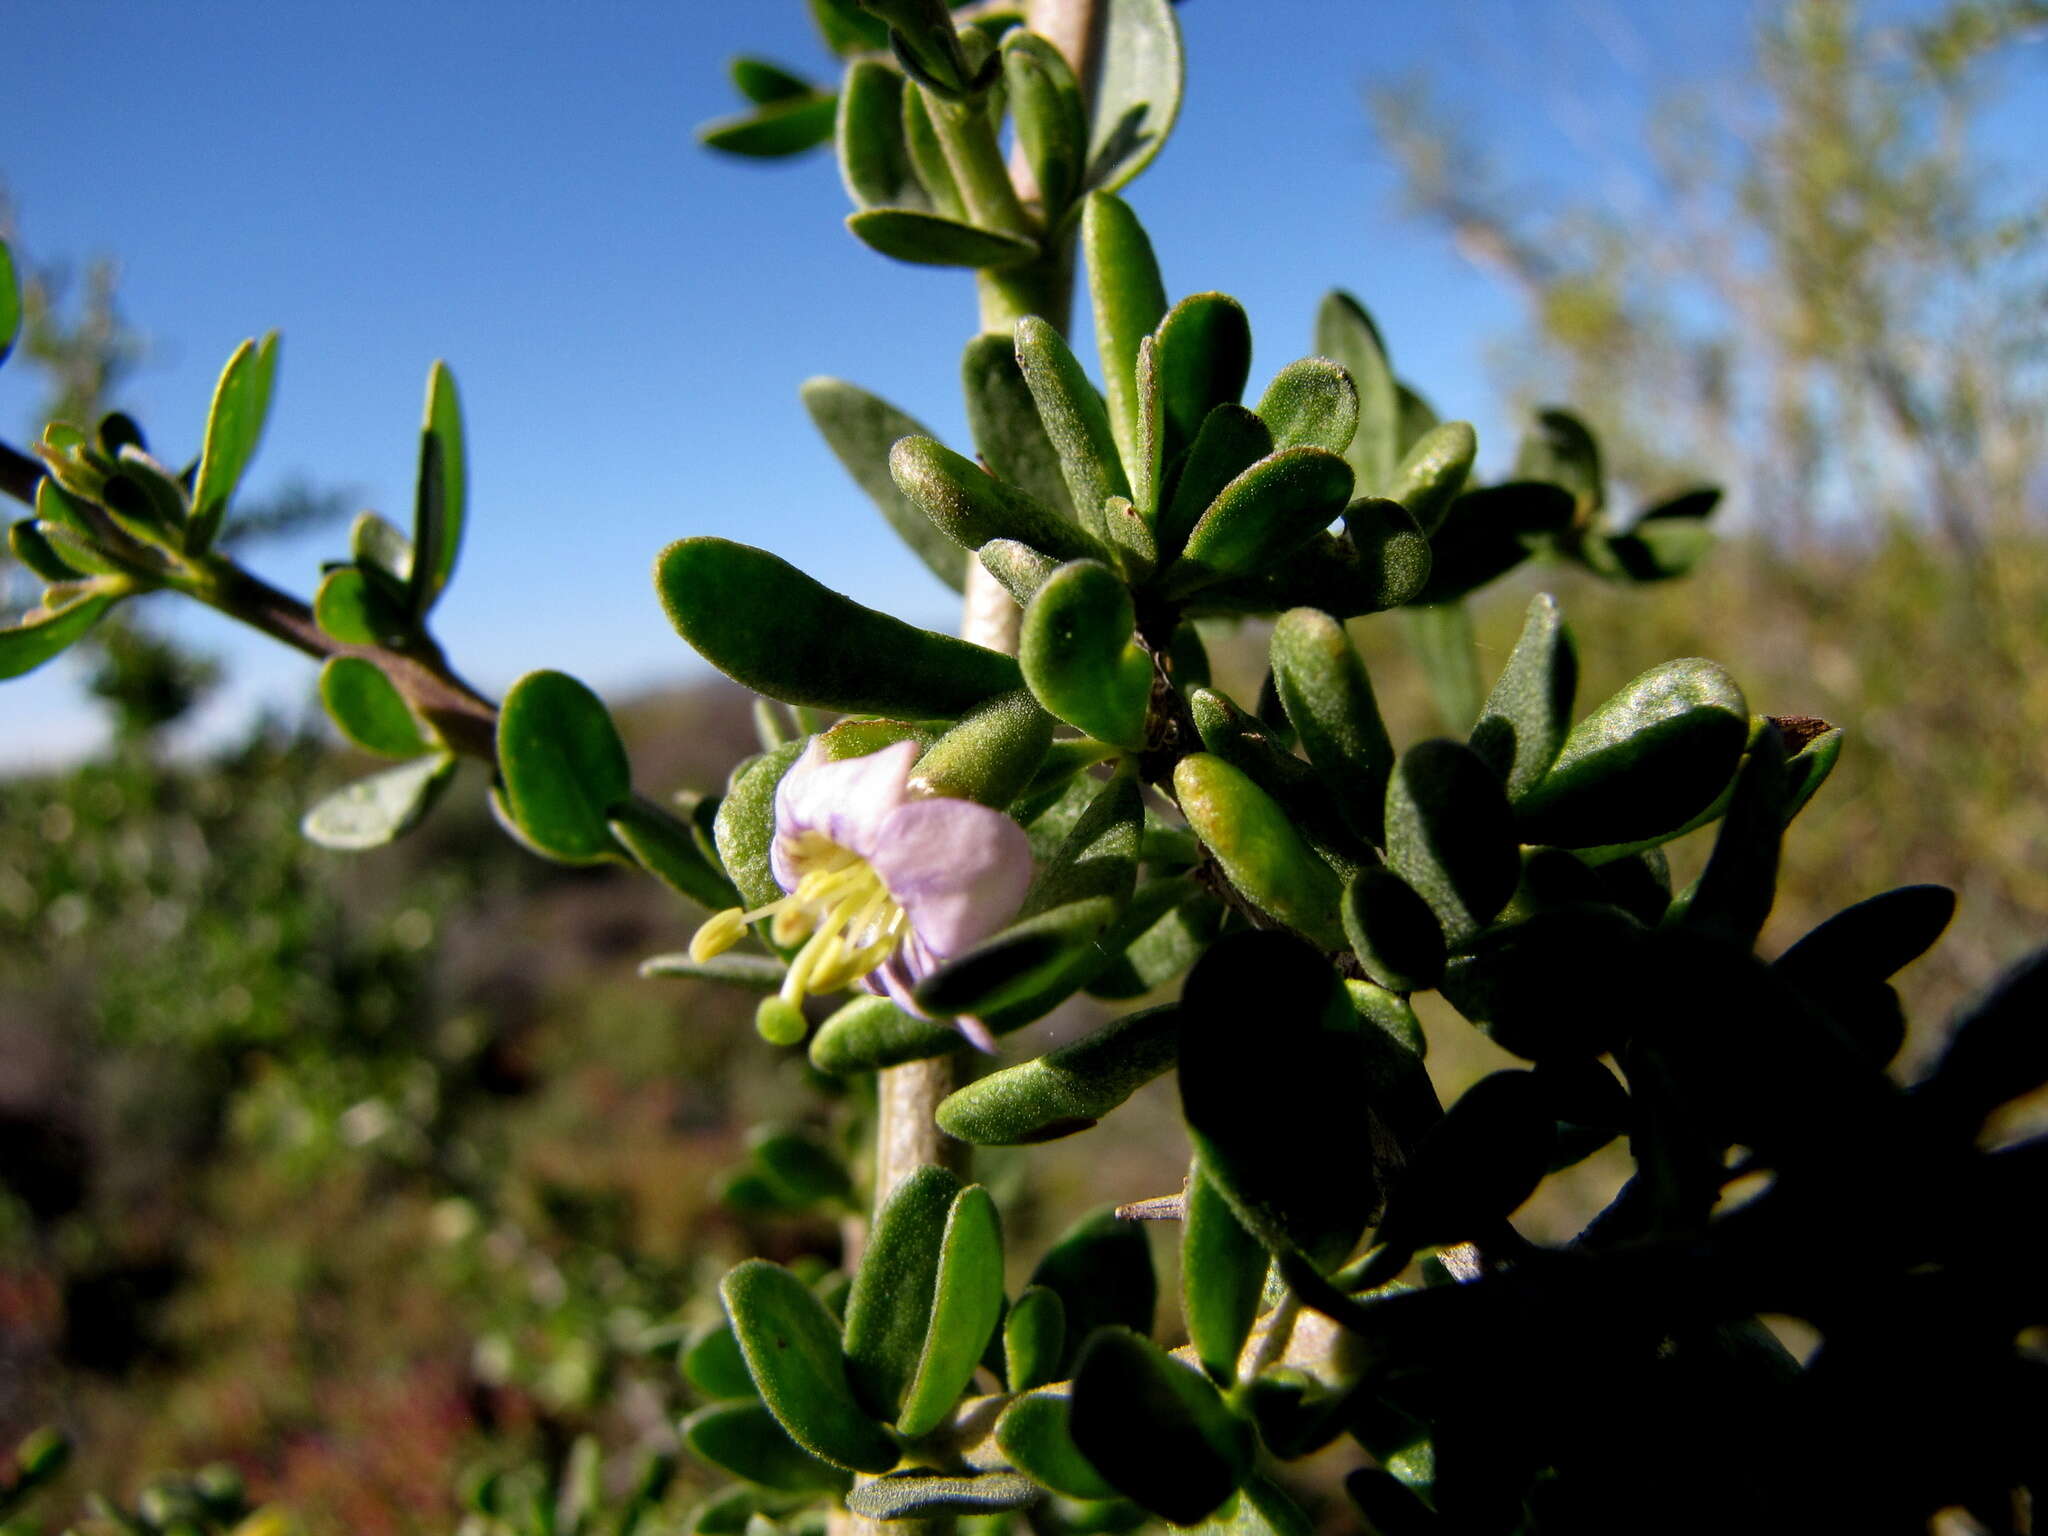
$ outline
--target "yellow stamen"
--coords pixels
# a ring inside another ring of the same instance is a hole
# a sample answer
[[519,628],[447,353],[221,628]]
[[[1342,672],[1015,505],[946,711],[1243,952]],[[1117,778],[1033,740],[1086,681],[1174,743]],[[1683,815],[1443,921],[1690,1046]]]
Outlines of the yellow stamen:
[[691,939],[689,949],[691,960],[701,964],[731,948],[745,935],[748,919],[747,914],[739,907],[719,912],[705,922]]

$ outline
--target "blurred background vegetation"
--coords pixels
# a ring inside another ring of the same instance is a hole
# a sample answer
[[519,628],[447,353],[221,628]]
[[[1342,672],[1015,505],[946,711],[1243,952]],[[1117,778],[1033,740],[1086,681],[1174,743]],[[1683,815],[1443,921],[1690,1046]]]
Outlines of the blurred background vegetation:
[[[168,751],[165,736],[219,680],[215,664],[132,622],[98,631],[86,681],[115,727],[104,759],[0,784],[0,1444],[54,1421],[81,1447],[46,1511],[61,1526],[90,1487],[133,1498],[148,1470],[223,1461],[320,1532],[448,1530],[479,1471],[558,1466],[587,1431],[619,1465],[674,1443],[682,1298],[746,1253],[832,1255],[831,1225],[778,1213],[742,1167],[747,1127],[771,1112],[841,1135],[862,1113],[841,1088],[753,1039],[743,999],[634,974],[637,958],[680,945],[696,917],[645,881],[540,865],[494,831],[473,778],[419,834],[374,856],[340,857],[300,841],[295,822],[317,795],[360,770],[306,715],[261,721],[205,753]],[[2048,185],[1981,164],[1972,131],[2013,52],[2048,23],[2048,4],[1955,0],[1915,27],[1878,26],[1849,0],[1784,0],[1760,8],[1751,99],[1667,103],[1650,178],[1625,207],[1504,186],[1425,81],[1371,100],[1380,145],[1402,168],[1412,209],[1526,300],[1526,330],[1500,340],[1501,386],[1528,406],[1566,400],[1598,429],[1619,494],[1642,502],[1705,480],[1730,489],[1726,536],[1694,576],[1647,590],[1526,569],[1478,605],[1483,672],[1504,661],[1529,590],[1556,590],[1577,631],[1590,700],[1664,657],[1707,653],[1731,667],[1759,712],[1821,715],[1850,731],[1840,769],[1792,839],[1768,951],[1848,902],[1914,880],[1959,890],[1955,929],[1901,981],[1922,1051],[1953,1008],[2048,931]],[[46,378],[49,416],[94,420],[150,356],[106,265],[33,271],[23,358]],[[1005,1203],[1020,1255],[1087,1206],[1171,1190],[1184,1160],[1171,1102],[1155,1086],[1101,1131],[1035,1155],[1029,1203]],[[648,790],[711,790],[752,740],[745,697],[709,684],[620,711]],[[1393,623],[1356,626],[1398,741],[1438,729]],[[1433,1067],[1454,1089],[1489,1065],[1472,1032],[1433,1016]],[[337,516],[347,494],[307,486],[251,519],[256,535]],[[1218,637],[1226,682],[1248,697],[1257,636]],[[1580,1196],[1566,1186],[1527,1215],[1546,1230],[1568,1229]],[[704,1490],[685,1467],[675,1506]]]

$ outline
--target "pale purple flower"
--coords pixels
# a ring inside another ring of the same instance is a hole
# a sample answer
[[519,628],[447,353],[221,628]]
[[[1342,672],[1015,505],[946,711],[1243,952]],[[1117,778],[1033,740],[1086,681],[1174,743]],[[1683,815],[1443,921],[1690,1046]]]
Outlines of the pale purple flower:
[[[989,807],[961,799],[918,795],[908,781],[920,747],[908,739],[864,756],[832,761],[815,741],[779,781],[770,867],[786,897],[756,911],[721,913],[704,926],[691,948],[703,959],[736,941],[746,922],[767,916],[778,944],[803,942],[785,977],[781,996],[793,1005],[808,993],[827,993],[855,983],[922,1018],[913,990],[931,971],[996,932],[1015,916],[1033,874],[1028,841],[1016,822]],[[981,1021],[963,1015],[952,1022],[979,1048],[993,1050],[993,1039]]]

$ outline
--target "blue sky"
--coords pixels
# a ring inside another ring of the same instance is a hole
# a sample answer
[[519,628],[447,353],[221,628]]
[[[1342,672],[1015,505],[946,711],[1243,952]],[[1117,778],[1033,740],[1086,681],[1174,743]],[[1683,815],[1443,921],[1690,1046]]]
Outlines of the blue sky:
[[[251,489],[309,478],[405,521],[425,370],[443,356],[458,375],[471,434],[471,534],[438,627],[457,666],[491,690],[540,665],[569,669],[610,694],[689,675],[702,666],[663,621],[648,578],[653,555],[676,536],[711,532],[773,548],[862,600],[938,626],[954,621],[951,597],[897,546],[812,432],[795,393],[805,376],[836,373],[879,391],[964,447],[953,378],[974,314],[969,277],[890,264],[843,233],[844,198],[829,154],[768,166],[716,157],[694,145],[692,127],[734,108],[723,62],[742,51],[828,74],[799,0],[741,4],[396,4],[10,0],[6,31],[33,40],[0,103],[0,167],[29,259],[119,257],[124,307],[156,345],[126,399],[167,459],[195,448],[214,373],[241,338],[275,326],[284,334],[279,390]],[[1153,233],[1171,294],[1220,287],[1247,302],[1258,342],[1253,385],[1308,348],[1314,304],[1330,285],[1351,287],[1379,316],[1398,365],[1449,414],[1477,422],[1487,463],[1511,450],[1484,371],[1486,346],[1518,322],[1514,303],[1403,214],[1360,103],[1368,85],[1431,72],[1479,141],[1502,146],[1512,173],[1530,185],[1624,176],[1644,101],[1671,77],[1710,82],[1741,69],[1749,5],[1601,0],[1472,0],[1422,7],[1339,0],[1190,0],[1180,10],[1190,61],[1185,111],[1173,141],[1128,194]],[[304,660],[175,599],[156,599],[157,617],[226,661],[237,683],[213,713],[213,729],[262,702],[297,710],[311,693]],[[92,717],[62,661],[5,690],[0,761],[53,760],[92,740]],[[344,539],[342,529],[251,557],[270,579],[304,593]],[[0,371],[0,434],[25,439],[35,388],[19,366]]]

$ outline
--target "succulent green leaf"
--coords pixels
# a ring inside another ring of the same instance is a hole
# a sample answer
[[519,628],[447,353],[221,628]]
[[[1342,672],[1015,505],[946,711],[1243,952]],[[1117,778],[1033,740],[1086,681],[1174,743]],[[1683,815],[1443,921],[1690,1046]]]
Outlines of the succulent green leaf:
[[411,540],[393,524],[373,511],[364,510],[351,523],[349,541],[351,562],[377,571],[393,590],[403,590],[410,585],[414,564],[414,550]]
[[612,805],[608,825],[614,840],[630,854],[636,863],[674,891],[708,909],[718,910],[738,903],[738,893],[720,871],[707,859],[689,825],[659,805],[636,795]]
[[1335,949],[1344,943],[1337,910],[1342,889],[1335,874],[1305,842],[1289,814],[1246,774],[1213,754],[1199,753],[1184,757],[1174,770],[1173,783],[1177,800],[1192,829],[1218,861],[1233,886],[1262,911],[1327,948]]
[[1540,593],[1531,600],[1517,644],[1485,702],[1470,738],[1471,747],[1503,781],[1511,801],[1527,793],[1552,766],[1568,734],[1579,669],[1574,642],[1554,597]]
[[1107,548],[1074,522],[926,436],[907,436],[897,441],[888,453],[888,467],[896,488],[943,534],[965,550],[976,550],[994,539],[1016,540],[1060,560],[1109,559]]
[[896,1187],[878,1212],[848,1299],[845,1332],[845,1355],[855,1391],[871,1413],[881,1420],[896,1421],[923,1354],[933,1312],[935,1286],[948,1214],[962,1184],[950,1171],[930,1165],[917,1168]]
[[18,276],[10,244],[0,239],[0,363],[11,354],[20,330],[23,310]]
[[1417,600],[1429,604],[1449,602],[1489,583],[1526,560],[1532,552],[1554,541],[1569,525],[1572,514],[1570,495],[1558,487],[1535,481],[1511,481],[1458,494],[1432,537],[1433,566],[1429,582]]
[[964,590],[966,560],[960,549],[934,526],[931,520],[899,490],[889,468],[892,445],[905,437],[930,435],[918,421],[876,396],[842,380],[818,377],[806,381],[800,392],[806,410],[836,456],[889,523],[934,574],[956,591]]
[[1322,957],[1296,937],[1268,930],[1226,936],[1198,963],[1183,992],[1179,1080],[1183,1113],[1204,1172],[1228,1198],[1240,1221],[1270,1248],[1298,1250],[1320,1266],[1343,1261],[1380,1202],[1360,1120],[1371,1099],[1366,1036],[1339,978]]
[[1386,482],[1381,494],[1404,505],[1426,533],[1432,533],[1441,525],[1468,478],[1477,453],[1476,435],[1468,422],[1452,421],[1434,427],[1414,443]]
[[933,116],[931,94],[907,85],[902,93],[902,132],[905,151],[920,190],[919,202],[928,202],[934,212],[954,221],[967,220],[966,205]]
[[786,968],[781,961],[764,956],[729,952],[700,962],[692,959],[686,951],[650,957],[640,963],[639,974],[643,977],[672,976],[719,983],[757,992],[776,992],[785,977]]
[[841,1006],[813,1033],[808,1050],[813,1067],[840,1077],[952,1053],[965,1045],[963,1037],[947,1023],[914,1017],[884,997],[860,996]]
[[1455,944],[1469,937],[1504,908],[1519,883],[1521,869],[1516,824],[1500,782],[1471,749],[1458,742],[1440,739],[1421,743],[1403,755],[1387,787],[1387,865],[1431,906],[1447,938]]
[[681,1352],[679,1364],[684,1377],[694,1389],[714,1399],[741,1400],[757,1398],[757,1391],[730,1323],[721,1314],[717,1322],[691,1338]]
[[1515,466],[1516,479],[1541,481],[1560,486],[1572,495],[1580,522],[1589,520],[1605,506],[1605,482],[1598,445],[1586,424],[1569,411],[1554,408],[1538,411],[1535,423],[1520,445]]
[[748,908],[759,907],[780,899],[785,894],[774,878],[769,860],[773,837],[775,793],[781,779],[805,748],[805,741],[795,741],[762,756],[741,772],[720,804],[714,823],[714,838],[720,862]]
[[1111,1486],[1149,1511],[1182,1526],[1204,1518],[1229,1498],[1250,1472],[1254,1439],[1249,1425],[1235,1417],[1208,1379],[1135,1332],[1108,1328],[1092,1336],[1079,1363],[1073,1385],[1070,1426],[1075,1445]]
[[836,594],[773,554],[722,539],[699,537],[670,544],[657,561],[656,581],[665,609],[678,632],[711,662],[743,685],[782,701],[848,712],[919,718],[957,717],[991,696],[1024,686],[1016,662],[1000,653],[908,625]]
[[1376,846],[1382,839],[1385,791],[1395,758],[1366,669],[1341,623],[1315,609],[1297,608],[1283,615],[1274,627],[1270,648],[1274,680],[1288,720],[1351,830]]
[[1071,521],[1076,516],[1058,453],[1046,431],[1017,358],[1014,338],[1006,332],[984,332],[969,341],[962,357],[962,378],[968,422],[977,453],[993,474]]
[[56,608],[38,608],[17,625],[0,629],[0,680],[21,676],[37,668],[78,641],[117,600],[120,594],[101,591],[87,594]]
[[1129,497],[1131,489],[1122,467],[1107,407],[1057,330],[1042,319],[1030,315],[1018,321],[1014,333],[1016,356],[1044,428],[1059,457],[1069,495],[1083,526],[1102,537],[1104,506],[1111,496]]
[[[1066,1391],[1030,1392],[1015,1399],[1004,1411],[995,1428],[996,1443],[1011,1464],[1043,1486],[1069,1498],[1092,1501],[1115,1499],[1117,1492],[1089,1462],[1074,1443],[1070,1427],[1071,1398]],[[1052,1296],[1050,1292],[1038,1291],[1040,1296]]]
[[1568,1061],[1620,1049],[1642,1008],[1641,997],[1652,983],[1636,965],[1643,930],[1633,918],[1606,904],[1586,903],[1540,910],[1521,922],[1497,926],[1480,935],[1450,967],[1440,985],[1447,999],[1505,1050],[1534,1062]]
[[956,1516],[988,1517],[1027,1507],[1042,1499],[1043,1491],[1027,1477],[1007,1471],[953,1476],[924,1468],[894,1474],[859,1485],[845,1497],[847,1511],[868,1521],[933,1521]]
[[857,1205],[850,1174],[842,1160],[816,1135],[802,1128],[771,1123],[753,1128],[746,1139],[754,1165],[788,1204],[796,1208],[825,1204],[851,1209]]
[[2048,949],[2038,949],[2002,975],[1989,992],[1969,1005],[1956,1021],[1946,1047],[1932,1074],[1914,1088],[1914,1096],[1932,1124],[1971,1139],[1991,1111],[2048,1083],[2048,1030],[2041,1026],[2048,1014]]
[[1845,738],[1842,729],[1830,727],[1802,744],[1787,764],[1788,782],[1785,811],[1787,822],[1796,817],[1830,775],[1839,757]]
[[981,546],[975,555],[981,564],[1010,594],[1019,605],[1027,605],[1037,592],[1061,567],[1061,562],[1017,541],[998,539]]
[[1086,186],[1112,192],[1131,181],[1159,152],[1178,115],[1184,78],[1184,61],[1177,23],[1168,0],[1106,0],[1103,9],[1099,72],[1092,92]]
[[886,22],[864,10],[857,0],[808,0],[813,20],[826,44],[834,53],[844,57],[851,54],[882,51],[888,47],[888,30]]
[[1737,772],[1730,801],[1719,826],[1708,862],[1692,885],[1673,902],[1667,920],[1725,939],[1747,950],[1752,947],[1774,904],[1782,838],[1787,819],[1785,808],[1788,779],[1783,737],[1775,726],[1767,724],[1753,738]]
[[782,1267],[757,1258],[737,1266],[720,1284],[721,1297],[762,1400],[797,1444],[829,1463],[849,1470],[877,1473],[889,1470],[899,1460],[895,1441],[856,1402],[848,1378],[838,1322],[803,1281]]
[[1150,656],[1134,639],[1135,612],[1128,589],[1107,566],[1093,560],[1075,560],[1061,567],[1038,588],[1024,611],[1017,659],[1034,697],[1052,714],[1091,736],[1133,750],[1145,747],[1153,673]]
[[1004,1378],[1012,1392],[1023,1393],[1057,1379],[1061,1368],[1066,1334],[1064,1305],[1058,1292],[1048,1287],[1034,1285],[1025,1287],[1007,1313],[1003,1323],[1004,1357]]
[[1884,981],[1932,947],[1952,919],[1956,905],[1956,893],[1944,886],[1926,884],[1897,888],[1852,905],[1818,925],[1779,956],[1773,967],[1796,982],[1846,976],[1871,981]]
[[1088,127],[1082,93],[1066,59],[1048,40],[1020,28],[1005,38],[1002,51],[1009,108],[1026,163],[1031,171],[1048,224],[1057,226],[1080,187],[1087,160]]
[[960,1191],[951,1204],[941,1242],[929,1328],[897,1422],[901,1434],[916,1438],[937,1428],[967,1387],[1004,1313],[1003,1254],[1000,1221],[993,1201],[984,1187],[975,1184]]
[[1268,1252],[1256,1236],[1245,1228],[1222,1189],[1205,1173],[1199,1158],[1191,1165],[1185,1192],[1181,1248],[1182,1311],[1192,1346],[1211,1378],[1225,1388],[1235,1385],[1239,1355],[1255,1321],[1269,1266]]
[[1129,1015],[1032,1060],[998,1070],[955,1091],[940,1103],[935,1117],[941,1129],[958,1140],[979,1145],[1016,1145],[1047,1141],[1087,1129],[1140,1088],[1172,1067],[1177,1055],[1178,1015],[1170,1005]]
[[755,56],[741,55],[729,60],[728,73],[736,89],[751,102],[764,105],[809,95],[817,89],[813,83],[770,61]]
[[1084,1216],[1068,1227],[1035,1267],[1028,1283],[1057,1292],[1063,1306],[1065,1340],[1061,1371],[1071,1371],[1088,1337],[1098,1328],[1114,1326],[1148,1334],[1152,1326],[1157,1300],[1157,1282],[1143,1223],[1121,1220],[1107,1207]]
[[[1196,1536],[1313,1536],[1315,1527],[1297,1505],[1271,1483],[1255,1475],[1207,1521],[1195,1529]],[[1405,1531],[1376,1527],[1385,1536],[1408,1536]]]
[[273,330],[258,341],[244,341],[228,361],[216,385],[209,411],[185,544],[187,553],[201,553],[209,548],[219,528],[227,504],[256,450],[268,413],[275,376],[279,335]]
[[188,532],[189,505],[183,488],[175,474],[132,443],[122,445],[117,458],[110,463],[98,498],[108,514],[118,526],[138,541],[168,549],[180,547]]
[[1380,866],[1361,869],[1346,888],[1342,910],[1345,933],[1361,965],[1379,984],[1399,993],[1434,987],[1442,974],[1447,952],[1443,931],[1430,905],[1398,875]]
[[453,375],[444,362],[436,361],[430,370],[423,416],[413,539],[414,558],[409,593],[411,615],[416,622],[425,616],[450,582],[459,554],[467,512],[467,456],[460,404]]
[[[1022,1003],[1080,970],[1105,947],[1099,941],[1118,916],[1122,903],[1105,895],[1068,902],[1019,920],[926,975],[913,994],[919,1007],[932,1014],[981,1016]],[[1070,992],[1087,978],[1082,973],[1065,989]]]
[[402,648],[410,641],[414,632],[399,595],[391,591],[380,574],[352,565],[328,570],[316,592],[313,608],[316,624],[329,636],[345,644]]
[[1087,899],[1107,898],[1120,908],[1131,899],[1142,842],[1144,806],[1136,775],[1126,769],[1098,787],[1084,780],[1076,786],[1088,796],[1084,810],[1041,863],[1040,871],[1026,895],[1022,910],[1027,917]]
[[990,700],[949,729],[916,762],[910,783],[915,791],[935,796],[971,800],[1000,809],[1010,804],[1025,789],[1043,761],[1052,739],[1053,721],[1024,690]]
[[22,518],[9,526],[8,545],[13,556],[34,574],[47,582],[61,584],[72,582],[94,572],[74,566],[67,561],[33,518]]
[[1324,298],[1318,312],[1315,333],[1315,351],[1339,363],[1351,377],[1358,392],[1359,422],[1346,453],[1360,486],[1376,488],[1385,485],[1392,476],[1402,450],[1399,439],[1400,405],[1398,391],[1378,329],[1363,306],[1349,294],[1335,289]]
[[[1164,420],[1167,458],[1171,459],[1193,442],[1213,409],[1222,404],[1239,405],[1249,371],[1252,341],[1246,312],[1236,300],[1219,292],[1202,292],[1184,298],[1166,313],[1155,333],[1156,361]],[[1245,464],[1271,450],[1270,439],[1265,448],[1245,460]]]
[[1183,551],[1189,534],[1227,486],[1274,451],[1271,432],[1259,416],[1228,400],[1209,408],[1191,434],[1191,445],[1182,463],[1172,494],[1158,517],[1156,534],[1159,559],[1170,562]]
[[1747,707],[1739,688],[1723,669],[1709,661],[1694,658],[1668,662],[1641,674],[1572,728],[1550,770],[1514,803],[1522,837],[1528,842],[1575,848],[1621,844],[1674,832],[1719,796],[1734,776],[1749,734]]
[[1279,450],[1253,464],[1221,490],[1190,530],[1180,558],[1164,573],[1163,588],[1168,595],[1183,596],[1224,577],[1253,572],[1310,541],[1339,516],[1350,499],[1353,477],[1349,465],[1340,457],[1313,446]]
[[364,657],[334,656],[323,665],[318,686],[325,709],[343,734],[360,748],[384,756],[409,759],[437,749],[438,744],[413,713],[403,695],[376,663]]
[[529,841],[548,856],[564,862],[588,863],[617,855],[609,824],[616,808],[633,795],[625,748],[603,703],[582,683],[564,673],[544,670],[528,673],[514,684],[501,705],[497,733],[497,760],[508,813]]
[[[1174,907],[1138,937],[1121,956],[1087,985],[1091,996],[1111,1000],[1139,998],[1166,984],[1187,970],[1213,940],[1223,920],[1224,908],[1212,898],[1199,897]],[[1182,829],[1174,829],[1194,849],[1194,839]],[[1148,849],[1145,856],[1150,863],[1154,854]]]
[[1109,193],[1097,191],[1085,200],[1081,236],[1112,435],[1127,473],[1138,462],[1139,412],[1136,374],[1140,342],[1158,327],[1167,310],[1164,288],[1150,240],[1129,205]]
[[1039,254],[1035,242],[935,213],[916,209],[880,207],[864,209],[846,217],[847,227],[857,238],[881,254],[911,264],[988,269],[999,269],[1030,261]]
[[1712,545],[1714,534],[1708,520],[1720,500],[1719,489],[1705,488],[1681,494],[1644,512],[1627,532],[1609,537],[1605,543],[1614,562],[1627,577],[1639,582],[1667,580],[1690,572]]
[[851,200],[862,208],[916,206],[924,195],[913,170],[904,138],[902,95],[905,88],[903,75],[876,60],[862,58],[849,66],[839,95],[835,128],[837,156],[843,184]]
[[785,1493],[835,1493],[844,1490],[850,1481],[847,1472],[814,1456],[793,1441],[771,1411],[759,1401],[712,1403],[683,1419],[679,1431],[686,1447],[702,1460],[756,1484]]
[[1270,383],[1255,411],[1272,432],[1276,450],[1306,445],[1319,448],[1343,456],[1359,426],[1359,399],[1356,385],[1342,366],[1324,357],[1305,357],[1287,366]]
[[452,754],[440,753],[384,770],[322,798],[301,820],[302,834],[317,845],[341,851],[355,851],[381,846],[394,840],[418,823],[452,778],[456,761]]
[[828,140],[833,136],[837,103],[833,93],[814,92],[773,102],[746,113],[718,119],[698,127],[697,138],[706,147],[750,158],[775,158],[802,153]]

